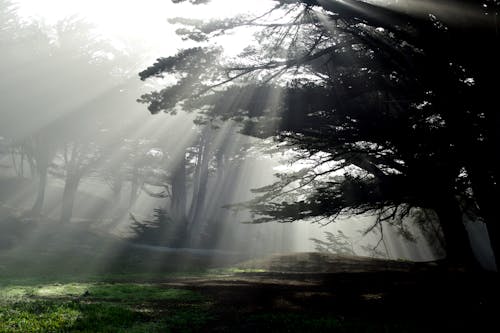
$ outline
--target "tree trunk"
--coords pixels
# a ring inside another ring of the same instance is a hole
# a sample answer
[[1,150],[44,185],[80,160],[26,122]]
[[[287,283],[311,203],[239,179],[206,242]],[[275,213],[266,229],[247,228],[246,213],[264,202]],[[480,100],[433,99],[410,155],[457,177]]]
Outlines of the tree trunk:
[[37,196],[34,204],[31,210],[31,214],[34,216],[40,215],[44,204],[45,196],[48,174],[48,170],[52,155],[49,146],[44,140],[39,138],[39,140],[36,144],[34,150],[30,159],[36,161],[31,163],[36,170],[38,175],[39,180],[38,185],[37,192]]
[[497,270],[500,266],[500,230],[499,226],[500,220],[498,217],[498,212],[497,207],[500,202],[498,195],[495,195],[496,190],[493,186],[489,186],[491,189],[484,188],[480,186],[473,186],[473,189],[477,203],[478,203],[480,216],[484,219],[488,233],[489,241],[494,257]]
[[[198,192],[193,194],[193,203],[190,209],[190,214],[188,230],[189,231],[192,245],[198,244],[201,239],[201,234],[203,231],[203,222],[202,218],[205,211],[204,209],[205,205],[207,191],[208,179],[208,162],[204,161],[201,166],[198,182]],[[205,216],[205,220],[209,217]]]
[[173,167],[171,175],[171,196],[169,213],[173,223],[172,236],[172,242],[171,246],[184,247],[187,241],[187,216],[186,212],[187,202],[187,194],[186,163],[187,165],[186,156],[186,150],[184,150],[181,155],[179,161]]
[[188,218],[189,218],[188,230],[190,237],[190,242],[192,246],[196,246],[200,244],[203,230],[206,225],[207,216],[203,216],[204,212],[209,174],[209,164],[212,154],[210,149],[211,137],[211,129],[209,124],[202,131],[198,155],[197,171],[193,180],[194,184],[193,189],[192,201],[190,207]]
[[468,169],[474,195],[474,196],[479,207],[479,215],[483,218],[487,228],[490,245],[493,252],[497,271],[500,266],[500,230],[499,226],[500,220],[498,217],[498,211],[497,207],[500,202],[500,194],[497,185],[488,177],[488,173],[480,165],[476,167],[471,167]]
[[189,225],[191,225],[193,221],[196,208],[198,200],[198,194],[200,190],[200,180],[202,169],[204,148],[200,143],[195,170],[192,180],[193,185],[190,206],[189,204],[188,217]]
[[66,178],[62,201],[61,219],[60,220],[62,223],[66,222],[70,222],[71,218],[72,218],[74,205],[75,200],[77,191],[79,186],[80,179],[77,175],[73,175],[69,174]]
[[36,216],[40,215],[43,207],[45,197],[46,187],[48,175],[48,167],[46,166],[44,167],[40,167],[38,171],[39,180],[38,185],[37,192],[37,196],[34,204],[31,210],[31,215]]
[[496,221],[489,221],[489,223],[486,223],[490,244],[491,248],[493,252],[496,268],[497,272],[499,270],[500,264],[500,230],[497,219],[494,220]]
[[112,190],[113,194],[111,211],[111,215],[112,219],[116,219],[120,217],[120,207],[121,199],[123,184],[123,179],[120,173],[114,177],[113,176],[112,183]]
[[453,266],[458,265],[462,265],[467,269],[477,269],[479,265],[474,256],[466,228],[463,222],[462,213],[458,201],[452,197],[443,197],[440,202],[440,204],[435,210],[439,218],[445,241],[446,260]]
[[180,160],[174,168],[172,174],[172,181],[171,179],[172,187],[172,196],[170,206],[170,210],[172,218],[176,221],[180,221],[185,222],[186,218],[186,201],[187,197],[186,182],[186,162],[185,155],[183,155]]

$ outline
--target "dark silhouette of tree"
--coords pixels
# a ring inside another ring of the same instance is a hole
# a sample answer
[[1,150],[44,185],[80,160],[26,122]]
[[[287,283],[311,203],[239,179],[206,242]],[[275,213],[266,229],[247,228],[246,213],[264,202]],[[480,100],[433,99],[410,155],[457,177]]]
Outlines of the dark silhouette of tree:
[[319,252],[326,252],[343,255],[356,255],[352,241],[349,237],[345,235],[342,231],[338,230],[337,233],[329,232],[325,232],[325,240],[322,240],[313,238],[311,239],[315,244],[316,250]]
[[177,243],[177,235],[173,226],[172,221],[165,210],[161,209],[155,209],[151,220],[139,221],[132,213],[131,218],[133,222],[131,228],[133,233],[131,240],[135,242],[154,245],[171,245]]
[[[194,40],[208,40],[233,29],[246,26],[263,27],[257,34],[260,44],[249,46],[238,59],[226,60],[220,47],[198,47],[182,50],[177,55],[161,59],[140,74],[141,78],[169,75],[177,79],[175,84],[141,97],[151,112],[197,111],[202,119],[233,119],[242,121],[244,133],[259,137],[273,136],[297,152],[297,160],[312,160],[313,164],[298,173],[282,175],[277,183],[259,190],[260,198],[249,205],[253,212],[261,216],[256,222],[275,220],[289,222],[299,219],[331,218],[345,213],[354,214],[377,213],[375,226],[387,220],[406,217],[413,208],[433,209],[438,215],[445,239],[448,258],[452,261],[470,262],[472,255],[462,219],[463,212],[475,209],[487,224],[492,247],[498,261],[498,224],[494,207],[498,203],[499,149],[497,104],[493,84],[498,76],[499,41],[498,2],[459,1],[459,8],[470,12],[458,17],[433,7],[434,1],[425,2],[417,12],[406,12],[358,1],[309,1],[279,1],[269,12],[257,17],[239,17],[224,21],[199,22],[186,20],[173,20],[187,27],[178,32]],[[271,18],[273,13],[281,13],[279,21]]]
[[42,210],[45,199],[45,195],[47,184],[48,174],[49,168],[54,157],[56,150],[55,143],[56,141],[52,138],[46,137],[50,134],[46,133],[33,136],[23,143],[23,147],[28,150],[28,153],[33,163],[38,179],[37,193],[35,201],[31,210],[31,214],[34,216],[41,215]]
[[[189,246],[198,247],[204,244],[211,243],[206,238],[215,239],[220,217],[220,207],[230,202],[227,196],[227,183],[231,182],[234,171],[239,166],[247,148],[240,144],[235,144],[239,139],[232,129],[221,129],[213,124],[201,124],[191,131],[192,139],[181,144],[168,139],[177,133],[168,132],[168,137],[159,139],[158,145],[161,149],[162,158],[153,163],[148,163],[149,167],[154,165],[153,169],[147,171],[144,177],[143,190],[153,197],[166,199],[165,205],[158,210],[167,214],[171,222],[169,226],[169,234],[164,240],[165,244],[171,246]],[[159,228],[163,220],[156,213],[151,220],[145,220],[143,224],[134,216],[134,223],[143,225],[145,229],[136,229],[146,235],[146,228]],[[189,136],[184,131],[183,135]],[[156,221],[155,226],[151,221]]]

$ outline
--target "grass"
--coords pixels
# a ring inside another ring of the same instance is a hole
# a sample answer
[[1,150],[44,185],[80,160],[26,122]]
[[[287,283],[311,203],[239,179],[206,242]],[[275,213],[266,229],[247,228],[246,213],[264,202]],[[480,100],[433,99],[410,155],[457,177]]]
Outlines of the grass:
[[207,299],[196,292],[182,289],[168,288],[147,284],[120,283],[116,284],[88,282],[82,283],[25,285],[10,285],[0,288],[0,332],[10,333],[49,332],[187,332],[195,332],[211,319]]
[[158,284],[146,283],[116,283],[91,281],[64,283],[45,283],[25,280],[22,284],[4,284],[0,289],[0,333],[63,332],[130,332],[134,333],[177,332],[193,332],[206,331],[211,327],[221,332],[236,331],[285,332],[322,332],[326,331],[345,332],[411,332],[405,325],[396,329],[380,323],[368,322],[363,323],[326,313],[288,311],[259,308],[259,304],[252,304],[257,307],[249,312],[237,306],[227,308],[213,299],[191,290],[179,288],[168,288]]
[[188,290],[167,288],[161,288],[149,285],[141,284],[115,284],[111,285],[107,284],[94,284],[88,288],[88,294],[91,298],[95,298],[109,300],[120,300],[124,299],[132,301],[157,301],[164,300],[190,302],[194,302],[203,301],[204,298],[200,295],[194,292]]
[[[312,276],[272,271],[278,268],[291,267],[293,273],[309,264],[321,265],[315,261],[317,256],[312,258],[312,264],[306,261],[311,255],[298,255],[296,261],[286,260],[278,266],[274,260],[254,260],[213,269],[210,265],[179,267],[172,271],[167,268],[149,271],[130,266],[125,259],[102,266],[102,271],[73,272],[69,269],[58,271],[55,265],[65,260],[50,260],[53,266],[40,263],[35,270],[28,266],[28,260],[38,257],[25,255],[26,263],[11,259],[3,261],[0,253],[0,261],[4,266],[0,272],[0,333],[61,332],[123,332],[142,333],[171,332],[314,332],[409,332],[486,331],[479,329],[487,326],[497,303],[495,293],[467,295],[468,286],[440,274],[424,279],[419,275],[396,273],[337,274]],[[455,312],[452,317],[439,312],[446,307],[453,308]],[[171,266],[183,259],[172,257]],[[323,265],[344,264],[340,261]],[[460,290],[460,297],[456,298],[456,290]],[[9,252],[3,256],[8,259]]]

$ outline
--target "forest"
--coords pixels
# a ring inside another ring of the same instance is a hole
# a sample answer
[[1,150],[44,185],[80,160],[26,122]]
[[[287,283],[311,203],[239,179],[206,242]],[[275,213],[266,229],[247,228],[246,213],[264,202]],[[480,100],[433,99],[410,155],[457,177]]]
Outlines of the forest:
[[500,75],[500,0],[153,0],[137,3],[49,0],[38,3],[28,0],[0,0],[0,332],[409,332],[488,331],[497,326],[494,313],[500,304],[498,278],[500,230],[496,207],[500,200],[500,120],[496,81]]

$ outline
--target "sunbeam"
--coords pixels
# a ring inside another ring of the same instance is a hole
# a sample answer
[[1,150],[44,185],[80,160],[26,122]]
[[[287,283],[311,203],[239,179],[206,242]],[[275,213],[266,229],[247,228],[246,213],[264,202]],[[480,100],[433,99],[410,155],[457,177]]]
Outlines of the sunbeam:
[[170,0],[122,1],[0,0],[0,332],[341,332],[487,331],[495,322],[499,299],[497,278],[499,235],[497,216],[500,188],[497,92],[499,41],[498,0],[448,0]]

